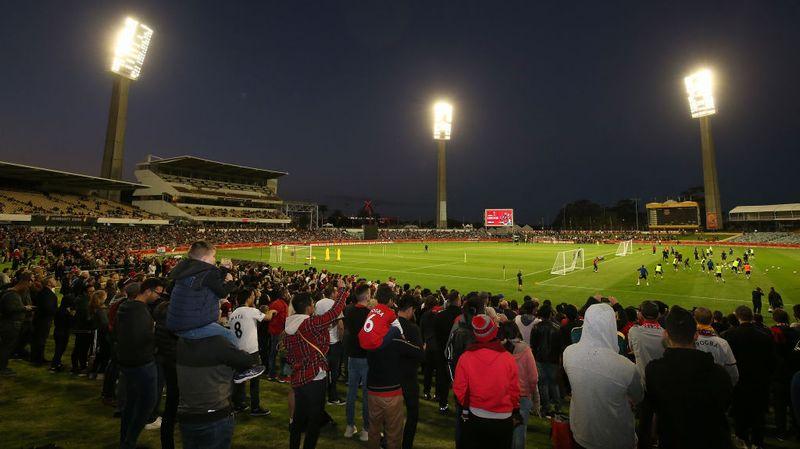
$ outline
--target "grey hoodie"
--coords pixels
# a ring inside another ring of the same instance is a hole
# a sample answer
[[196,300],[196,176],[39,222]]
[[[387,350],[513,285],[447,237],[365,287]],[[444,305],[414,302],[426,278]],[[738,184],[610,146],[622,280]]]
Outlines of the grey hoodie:
[[572,388],[572,399],[570,407],[570,424],[575,440],[586,449],[633,449],[636,445],[634,414],[628,401],[639,403],[643,397],[643,387],[635,364],[618,353],[616,322],[614,310],[608,304],[595,304],[587,309],[580,341],[566,348],[563,355],[563,364]]

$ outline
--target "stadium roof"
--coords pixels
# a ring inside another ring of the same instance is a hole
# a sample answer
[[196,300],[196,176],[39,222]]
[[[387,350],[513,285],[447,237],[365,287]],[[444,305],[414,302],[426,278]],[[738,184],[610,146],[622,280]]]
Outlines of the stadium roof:
[[0,161],[0,179],[17,181],[23,184],[34,184],[46,186],[59,186],[74,189],[119,191],[117,190],[132,190],[147,187],[146,185],[125,181],[103,178],[51,169]]
[[165,159],[155,159],[147,162],[152,166],[212,173],[216,175],[227,176],[248,177],[262,179],[274,179],[289,174],[286,172],[271,170],[242,166],[234,164],[219,162],[192,156],[179,156]]
[[791,203],[789,204],[768,205],[746,206],[737,206],[729,212],[733,214],[738,213],[756,213],[787,212],[796,212],[800,213],[800,203]]

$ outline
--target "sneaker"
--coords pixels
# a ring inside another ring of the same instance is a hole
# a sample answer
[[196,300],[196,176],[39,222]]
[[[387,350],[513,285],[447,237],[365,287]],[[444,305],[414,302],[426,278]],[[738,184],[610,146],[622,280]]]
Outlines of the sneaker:
[[345,438],[349,438],[353,437],[354,434],[358,432],[356,426],[352,425],[348,425],[346,428],[344,435]]
[[239,384],[251,379],[257,377],[265,372],[266,368],[262,365],[257,365],[244,371],[236,374],[234,377],[234,383]]
[[282,376],[278,378],[278,383],[290,383],[291,380],[289,376]]
[[270,410],[259,407],[260,408],[252,409],[249,414],[249,415],[254,417],[258,417],[267,416],[271,414]]
[[1,371],[0,372],[0,376],[7,377],[16,376],[17,373],[13,370],[10,368],[6,368]]
[[341,406],[346,404],[346,402],[341,400],[342,399],[337,399],[333,400],[329,400],[327,403],[330,405],[332,405]]
[[423,398],[424,396],[424,399],[429,401],[433,398],[432,397],[430,393],[424,393]]
[[369,435],[367,430],[362,430],[359,435],[359,440],[363,442],[367,442],[369,439]]
[[247,410],[250,407],[247,405],[242,405],[238,406],[234,406],[233,410],[234,414],[239,414]]
[[439,407],[439,413],[443,415],[447,415],[449,412],[449,405],[445,405],[444,407]]
[[145,430],[156,430],[160,429],[162,421],[162,418],[159,416],[152,422],[145,425]]
[[277,377],[273,376],[270,376],[266,379],[271,382],[276,382],[278,381]]

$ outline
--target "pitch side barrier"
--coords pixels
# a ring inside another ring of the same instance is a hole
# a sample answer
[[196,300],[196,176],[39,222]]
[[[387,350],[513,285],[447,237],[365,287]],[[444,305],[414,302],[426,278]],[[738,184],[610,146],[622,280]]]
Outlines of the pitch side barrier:
[[[356,240],[313,241],[309,242],[297,241],[274,241],[271,245],[267,243],[245,242],[247,243],[223,243],[214,245],[218,249],[243,249],[266,248],[279,245],[312,246],[345,246],[406,243],[445,242],[453,243],[506,242],[509,240],[487,239],[431,239],[427,240],[423,239],[398,239],[396,240],[374,240],[370,241]],[[131,251],[132,254],[146,255],[159,254],[169,254],[184,253],[188,252],[190,245],[183,245],[171,248],[151,248]]]

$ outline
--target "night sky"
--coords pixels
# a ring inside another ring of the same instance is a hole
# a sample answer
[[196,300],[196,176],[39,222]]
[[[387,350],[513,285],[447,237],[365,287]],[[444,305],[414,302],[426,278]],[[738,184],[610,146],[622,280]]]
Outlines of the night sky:
[[108,68],[114,31],[128,13],[156,30],[141,77],[131,88],[125,152],[126,179],[133,179],[133,167],[150,153],[164,157],[188,154],[227,162],[288,171],[279,192],[284,199],[311,200],[352,213],[368,198],[380,214],[425,220],[434,218],[436,151],[431,130],[431,104],[445,97],[455,104],[453,137],[448,147],[449,216],[478,221],[484,208],[515,207],[518,223],[551,221],[563,203],[584,197],[604,204],[631,197],[663,200],[702,182],[698,121],[690,119],[682,77],[703,65],[715,69],[718,114],[712,118],[723,206],[800,201],[800,1],[738,1],[448,2],[156,1],[148,2],[7,0],[0,5],[0,160],[99,175],[112,80]]

